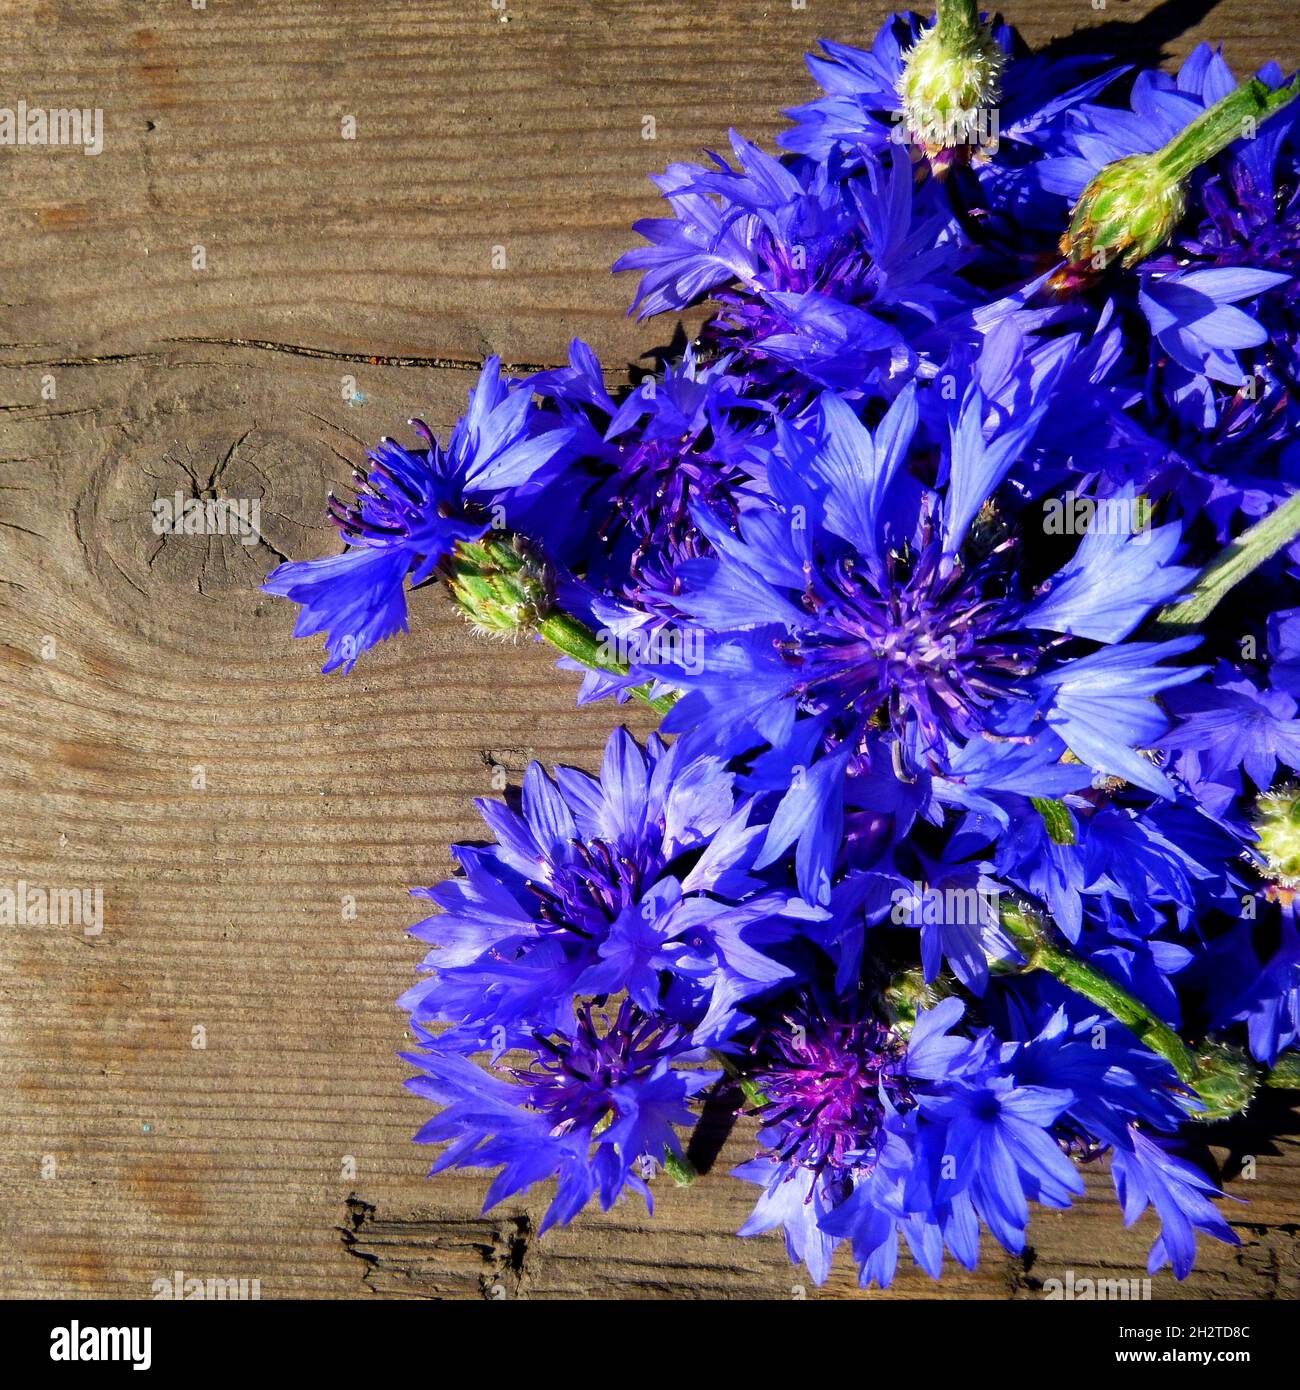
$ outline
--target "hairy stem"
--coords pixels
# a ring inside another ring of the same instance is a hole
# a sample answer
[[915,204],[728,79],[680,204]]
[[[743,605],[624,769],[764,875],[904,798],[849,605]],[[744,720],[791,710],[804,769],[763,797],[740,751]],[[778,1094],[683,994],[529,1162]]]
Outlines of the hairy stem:
[[[441,570],[457,603],[482,631],[518,636],[535,632],[559,651],[589,669],[626,677],[630,668],[612,656],[598,635],[575,617],[555,607],[546,565],[520,537],[499,533],[460,543]],[[652,697],[646,686],[630,687],[630,694],[663,716],[675,703],[671,697]]]
[[1179,631],[1195,627],[1202,623],[1230,590],[1300,534],[1300,492],[1298,492],[1230,543],[1202,570],[1189,594],[1162,609],[1155,619],[1159,628]]
[[1252,78],[1211,106],[1168,142],[1156,155],[1157,162],[1172,177],[1182,180],[1245,134],[1251,121],[1258,125],[1283,109],[1300,94],[1300,78],[1278,89],[1271,89],[1258,78]]
[[677,1186],[689,1186],[698,1176],[698,1172],[694,1167],[685,1157],[675,1154],[671,1149],[665,1148],[663,1163],[663,1167]]
[[[537,624],[537,632],[554,647],[590,669],[616,675],[627,675],[628,667],[608,656],[595,633],[569,614],[555,609]],[[631,687],[630,693],[637,699],[661,715],[666,714],[674,703],[671,697],[653,697],[646,686]]]
[[1157,1017],[1128,990],[1095,967],[1049,939],[1044,920],[1027,908],[1014,904],[1003,908],[1002,925],[1025,959],[1028,970],[1042,969],[1102,1008],[1127,1027],[1149,1047],[1170,1062],[1181,1080],[1192,1086],[1198,1073],[1197,1059],[1175,1031]]
[[971,46],[980,26],[980,12],[977,0],[937,0],[937,28],[944,47],[948,51],[954,53],[962,52]]

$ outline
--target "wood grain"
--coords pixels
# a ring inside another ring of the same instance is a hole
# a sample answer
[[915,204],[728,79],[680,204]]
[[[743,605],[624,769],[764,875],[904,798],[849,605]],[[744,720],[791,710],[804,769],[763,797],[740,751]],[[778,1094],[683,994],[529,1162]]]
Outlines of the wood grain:
[[[0,150],[0,882],[103,888],[103,934],[46,926],[0,928],[0,1290],[5,1296],[148,1295],[170,1273],[260,1279],[263,1296],[812,1297],[775,1236],[737,1243],[747,1192],[725,1172],[753,1149],[744,1124],[692,1192],[656,1180],[657,1216],[628,1205],[537,1239],[542,1197],[481,1218],[479,1178],[422,1179],[427,1156],[409,1145],[424,1108],[402,1090],[403,1017],[393,1005],[423,952],[403,932],[418,915],[405,893],[450,871],[449,842],[479,832],[471,799],[532,758],[592,765],[615,715],[572,708],[573,686],[540,649],[478,643],[434,592],[416,596],[412,635],[373,654],[347,681],[319,676],[319,645],[291,640],[292,612],[257,591],[271,565],[331,547],[321,503],[371,441],[419,413],[444,430],[461,410],[472,366],[491,350],[520,363],[558,360],[571,334],[587,335],[616,372],[667,338],[673,325],[635,325],[622,315],[631,287],[607,275],[634,219],[656,208],[646,172],[725,140],[728,125],[770,138],[784,108],[812,94],[799,57],[818,35],[860,40],[885,11],[856,3],[519,3],[432,3],[84,4],[3,0],[0,104],[104,107],[105,151]],[[1159,1277],[1156,1295],[1296,1296],[1300,1170],[1293,1115],[1276,1100],[1257,1126],[1216,1151],[1256,1175],[1232,1184],[1241,1250],[1210,1249],[1187,1286]],[[977,1275],[956,1272],[936,1291],[947,1297],[1034,1297],[1053,1274],[1140,1276],[1151,1227],[1125,1233],[1100,1171],[1072,1213],[1039,1213],[1023,1260],[989,1249]],[[1222,42],[1238,67],[1297,56],[1285,2],[1111,7],[1052,0],[1013,13],[1036,42],[1103,20],[1125,49],[1158,40],[1176,10],[1198,22],[1166,45],[1177,56],[1202,37]],[[153,535],[150,506],[175,493],[259,500],[261,538]],[[906,1271],[890,1297],[936,1293],[925,1276]],[[826,1292],[857,1293],[846,1263]],[[656,116],[657,140],[642,140],[642,116]]]

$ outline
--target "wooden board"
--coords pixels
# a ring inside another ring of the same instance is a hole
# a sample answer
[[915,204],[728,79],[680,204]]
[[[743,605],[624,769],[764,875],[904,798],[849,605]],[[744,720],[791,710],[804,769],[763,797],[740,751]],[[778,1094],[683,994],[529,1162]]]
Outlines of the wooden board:
[[[539,649],[478,643],[434,592],[416,597],[413,635],[369,657],[347,681],[319,676],[319,645],[292,641],[293,611],[257,590],[275,562],[329,550],[322,500],[371,441],[418,413],[447,428],[484,353],[523,363],[559,360],[571,335],[587,335],[617,374],[672,333],[622,316],[631,287],[606,271],[657,200],[646,173],[740,130],[769,139],[786,107],[813,93],[799,57],[818,35],[860,41],[885,11],[853,0],[630,4],[487,0],[113,4],[2,0],[0,105],[103,107],[104,150],[0,149],[0,882],[103,888],[103,933],[37,925],[0,929],[0,1290],[5,1296],[150,1295],[159,1277],[257,1278],[262,1296],[814,1297],[775,1236],[736,1242],[748,1192],[725,1171],[753,1150],[745,1125],[690,1193],[657,1179],[658,1215],[627,1205],[537,1239],[540,1197],[480,1218],[478,1177],[423,1178],[427,1156],[408,1142],[425,1109],[402,1090],[403,1017],[393,1004],[423,953],[403,932],[418,915],[405,892],[449,872],[448,842],[478,832],[471,797],[490,793],[494,766],[518,775],[529,758],[592,765],[614,717],[610,708],[573,709],[573,685]],[[1255,1177],[1232,1182],[1241,1249],[1209,1248],[1186,1286],[1157,1278],[1156,1295],[1296,1296],[1300,1161],[1293,1114],[1276,1096],[1257,1124],[1217,1152]],[[977,1275],[902,1273],[890,1296],[1038,1297],[1046,1277],[1140,1277],[1151,1225],[1125,1233],[1100,1171],[1073,1212],[1037,1214],[1023,1259],[989,1249]],[[1036,42],[1100,21],[1127,57],[1155,43],[1180,56],[1202,37],[1222,42],[1237,67],[1298,56],[1288,0],[1088,6],[1045,0],[1013,7]],[[150,507],[175,493],[260,499],[261,540],[153,534]],[[824,1292],[857,1295],[847,1262]]]

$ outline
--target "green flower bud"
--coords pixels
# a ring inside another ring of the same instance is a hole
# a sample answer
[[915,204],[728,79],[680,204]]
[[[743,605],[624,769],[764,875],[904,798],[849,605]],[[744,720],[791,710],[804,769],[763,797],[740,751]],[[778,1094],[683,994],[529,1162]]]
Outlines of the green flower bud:
[[1194,1089],[1207,1108],[1195,1118],[1210,1123],[1244,1112],[1249,1106],[1258,1088],[1260,1075],[1242,1049],[1223,1043],[1208,1043],[1197,1053]]
[[1257,803],[1254,824],[1258,838],[1258,849],[1265,862],[1265,874],[1286,889],[1300,889],[1300,784],[1290,783],[1260,797]]
[[955,983],[945,974],[940,974],[935,980],[927,982],[921,969],[917,967],[898,972],[885,983],[879,994],[879,1011],[884,1021],[899,1035],[905,1037],[909,1034],[920,1013],[931,1008],[955,991]]
[[1092,262],[1096,269],[1105,269],[1118,259],[1126,269],[1148,258],[1164,245],[1184,213],[1185,197],[1182,183],[1166,170],[1156,155],[1140,154],[1114,161],[1094,176],[1073,209],[1070,225],[1061,242],[1062,253],[1074,263]]
[[989,118],[1001,96],[1000,80],[1005,56],[987,26],[976,21],[964,28],[953,25],[947,33],[941,16],[939,23],[924,32],[906,56],[898,84],[909,136],[932,154],[942,149],[988,142]]
[[517,537],[488,536],[478,541],[459,542],[444,571],[453,598],[480,634],[517,637],[534,633],[553,606],[553,582],[546,565]]
[[1279,1056],[1274,1067],[1264,1080],[1264,1084],[1270,1087],[1292,1090],[1300,1089],[1300,1052],[1293,1047]]

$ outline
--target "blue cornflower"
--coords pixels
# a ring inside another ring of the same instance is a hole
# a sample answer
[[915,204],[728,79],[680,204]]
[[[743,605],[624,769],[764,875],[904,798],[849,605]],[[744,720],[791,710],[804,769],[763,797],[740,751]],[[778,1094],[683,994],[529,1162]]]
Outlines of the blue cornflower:
[[680,1066],[692,1052],[679,1030],[625,1000],[612,1019],[588,1005],[581,1006],[568,1032],[534,1034],[521,1065],[484,1068],[417,1027],[424,1050],[403,1056],[423,1073],[405,1083],[414,1093],[445,1107],[416,1134],[417,1143],[447,1143],[429,1175],[451,1167],[501,1167],[487,1194],[483,1210],[548,1178],[557,1177],[557,1190],[539,1229],[570,1222],[594,1196],[607,1211],[627,1187],[642,1194],[652,1210],[648,1179],[667,1154],[682,1156],[681,1144],[674,1127],[693,1123],[689,1102],[721,1076],[719,1072]]
[[948,1000],[921,1014],[909,1036],[865,1013],[860,1001],[821,1005],[810,996],[762,1029],[752,1048],[750,1074],[764,1101],[759,1110],[761,1153],[734,1173],[764,1188],[740,1235],[747,1236],[782,1226],[791,1260],[804,1263],[817,1284],[828,1276],[834,1247],[846,1236],[852,1239],[864,1282],[890,1283],[895,1268],[900,1231],[923,1267],[938,1278],[944,1230],[962,1226],[972,1212],[961,1194],[956,1205],[940,1202],[909,1211],[902,1197],[913,1168],[919,1094],[983,1063],[987,1047],[947,1033],[963,1012],[959,1001]]
[[[673,644],[673,596],[681,590],[676,568],[685,560],[712,553],[693,520],[692,509],[700,505],[721,516],[733,516],[762,497],[774,405],[745,394],[745,382],[732,372],[729,357],[705,364],[692,348],[616,400],[606,390],[598,361],[586,343],[573,342],[568,366],[539,374],[531,383],[545,404],[574,433],[563,475],[515,514],[519,528],[540,542],[560,571],[558,597],[562,607],[595,628],[619,661],[652,660],[659,647]],[[614,693],[624,700],[634,680],[584,668],[579,704]],[[572,498],[573,506],[554,507],[557,489]]]
[[[1226,150],[1178,186],[1120,267],[1084,263],[1104,220],[1087,198],[1064,243],[1074,265],[1052,269],[1067,209],[1106,163],[1161,147],[1234,85],[1224,60],[1202,45],[1175,78],[1140,73],[1124,109],[1092,103],[1123,67],[1031,57],[1013,29],[983,25],[961,101],[999,119],[986,142],[926,142],[927,69],[919,16],[894,15],[866,51],[828,43],[809,63],[828,95],[795,110],[776,157],[733,133],[728,157],[673,165],[656,180],[671,213],[636,225],[646,242],[614,267],[643,273],[632,312],[643,316],[714,304],[694,343],[629,389],[611,391],[592,348],[575,340],[566,365],[515,383],[490,358],[445,446],[418,420],[419,447],[380,443],[349,502],[329,501],[345,553],[277,568],[265,588],[302,604],[297,635],[324,633],[330,671],[407,626],[407,586],[463,576],[488,528],[507,526],[519,560],[573,666],[605,641],[613,670],[584,669],[583,701],[650,683],[676,742],[612,735],[598,775],[531,763],[518,792],[478,803],[491,841],[452,846],[459,873],[425,891],[423,977],[401,997],[415,1039],[409,1088],[441,1109],[415,1137],[443,1147],[432,1168],[496,1168],[484,1207],[554,1181],[542,1230],[648,1186],[700,1109],[746,1100],[758,1123],[758,1154],[736,1172],[759,1188],[742,1236],[777,1228],[818,1283],[846,1244],[864,1284],[889,1285],[903,1247],[936,1279],[947,1257],[973,1269],[985,1228],[1010,1252],[1024,1251],[1031,1202],[1063,1209],[1084,1189],[1075,1161],[1108,1153],[1126,1223],[1153,1207],[1163,1226],[1150,1260],[1186,1277],[1199,1231],[1233,1242],[1210,1180],[1171,1152],[1187,1120],[1221,1113],[1256,1083],[1234,1036],[1263,1069],[1300,1042],[1300,787],[1278,775],[1300,763],[1300,609],[1287,610],[1300,544],[1259,571],[1190,638],[1147,640],[1211,554],[1300,482],[1300,184],[1293,115]],[[1140,1012],[1197,1037],[1183,1055]],[[1094,1005],[1105,998],[1180,1069]],[[1218,666],[1183,665],[1202,640]]]
[[[1254,138],[1240,142],[1214,163],[1199,188],[1191,213],[1175,238],[1175,249],[1158,263],[1163,266],[1171,261],[1200,268],[1253,268],[1256,274],[1271,273],[1281,277],[1259,297],[1253,312],[1265,328],[1267,348],[1252,355],[1253,372],[1269,390],[1255,390],[1258,411],[1268,409],[1268,397],[1285,384],[1300,384],[1300,176],[1293,139],[1298,117],[1286,111],[1269,122]],[[1260,78],[1273,88],[1282,84],[1282,70],[1272,63],[1261,70]]]
[[915,851],[924,876],[894,890],[889,918],[894,925],[919,928],[921,962],[927,983],[938,979],[944,963],[962,984],[977,994],[983,993],[989,979],[989,959],[1014,955],[1001,933],[998,903],[1003,886],[991,876],[992,864],[978,859],[959,863],[935,862]]
[[[1300,421],[1295,388],[1300,382],[1300,181],[1293,140],[1297,116],[1283,112],[1251,139],[1241,140],[1199,173],[1187,212],[1167,251],[1142,267],[1138,305],[1168,362],[1154,352],[1150,395],[1161,392],[1184,478],[1178,480],[1188,508],[1212,506],[1229,517],[1238,507],[1249,515],[1271,506],[1295,486],[1291,444]],[[1270,87],[1282,83],[1282,70],[1270,64],[1259,75]]]
[[753,803],[736,797],[733,778],[715,757],[692,759],[680,744],[668,749],[654,737],[644,751],[621,729],[609,739],[599,779],[570,768],[557,768],[554,781],[534,762],[524,777],[520,810],[489,799],[477,803],[497,842],[485,848],[454,847],[465,875],[420,892],[442,910],[413,928],[413,933],[436,947],[424,964],[435,972],[406,993],[400,1001],[417,1022],[452,1021],[458,1045],[501,1048],[527,1038],[538,1027],[558,1032],[566,1028],[575,995],[627,995],[648,1013],[663,1008],[703,1044],[716,1044],[739,1026],[741,1003],[792,977],[792,970],[768,954],[767,947],[794,934],[803,918],[815,917],[778,878],[751,872],[766,828],[752,817]]
[[993,807],[972,807],[963,818],[956,839],[967,856],[977,849],[987,855],[996,878],[1045,904],[1055,925],[1072,944],[1079,942],[1086,926],[1099,927],[1100,904],[1107,904],[1106,926],[1113,924],[1115,911],[1127,912],[1145,936],[1174,921],[1185,931],[1200,914],[1234,906],[1241,883],[1228,866],[1242,853],[1239,838],[1214,820],[1183,787],[1177,801],[1154,799],[1145,792],[1105,781],[1081,792],[1071,792],[1056,801],[1051,825],[1027,795],[1003,792]]
[[772,405],[749,398],[726,358],[705,364],[689,345],[681,360],[646,378],[617,401],[607,392],[597,359],[585,342],[573,341],[568,367],[541,373],[532,379],[532,387],[574,434],[563,486],[579,490],[584,523],[578,541],[551,540],[555,529],[538,522],[549,551],[573,571],[601,581],[630,568],[634,576],[651,558],[686,550],[697,536],[690,514],[691,505],[704,505],[725,515],[735,515],[744,496],[764,474]]
[[1249,677],[1222,661],[1207,678],[1170,695],[1167,704],[1176,722],[1159,740],[1162,747],[1196,755],[1198,775],[1216,780],[1243,769],[1260,791],[1271,787],[1279,761],[1293,770],[1300,769],[1300,725],[1296,699],[1284,690],[1261,690]]
[[939,450],[940,487],[925,487],[907,465],[925,450],[911,387],[901,394],[872,435],[840,398],[823,395],[812,436],[779,424],[780,446],[768,469],[773,507],[744,513],[732,531],[700,513],[698,521],[718,556],[681,567],[688,588],[677,605],[707,636],[701,669],[658,667],[655,674],[687,691],[663,726],[730,755],[768,743],[797,772],[788,807],[776,811],[765,857],[801,837],[800,891],[824,902],[838,845],[844,774],[871,744],[884,743],[899,777],[955,776],[972,742],[1016,767],[1027,744],[1039,751],[1038,770],[1072,751],[1084,764],[1075,785],[1086,785],[1092,769],[1167,795],[1166,777],[1140,754],[1168,725],[1151,697],[1201,674],[1202,668],[1174,669],[1160,663],[1195,644],[1183,639],[1165,643],[1125,642],[1154,608],[1183,589],[1193,572],[1172,562],[1181,539],[1178,525],[1113,534],[1091,529],[1068,564],[1035,588],[1020,575],[1015,537],[975,522],[1029,444],[1050,398],[1048,381],[1012,422],[985,438],[983,393],[972,383]]
[[1234,1245],[1239,1242],[1208,1198],[1222,1195],[1206,1177],[1166,1152],[1152,1134],[1174,1135],[1197,1104],[1188,1098],[1168,1062],[1152,1053],[1116,1020],[1089,1012],[1087,1005],[1052,981],[1050,1002],[1041,1002],[1024,1016],[1018,1010],[1025,1001],[1011,995],[1011,1033],[1023,1040],[1000,1045],[1001,1064],[1017,1087],[1040,1094],[1063,1089],[1071,1098],[1058,1117],[1054,1132],[1066,1147],[1086,1158],[1109,1149],[1112,1172],[1129,1225],[1151,1200],[1165,1228],[1152,1253],[1152,1273],[1164,1262],[1164,1250],[1172,1252],[1177,1278],[1186,1278],[1194,1253],[1194,1227]]
[[263,586],[266,591],[301,604],[295,637],[325,632],[328,659],[323,671],[350,670],[363,651],[407,628],[406,583],[416,586],[431,578],[460,542],[482,537],[494,520],[490,508],[530,484],[536,486],[572,435],[568,429],[549,427],[532,405],[530,387],[500,377],[498,358],[486,361],[477,385],[470,391],[469,408],[442,447],[422,420],[411,423],[426,445],[413,453],[389,438],[368,454],[371,464],[365,475],[357,471],[358,496],[349,504],[330,496],[330,510],[349,548],[340,555],[312,561],[284,563],[271,573]]
[[1074,1099],[1070,1090],[1016,1084],[1008,1077],[990,1076],[955,1088],[950,1095],[921,1097],[918,1160],[934,1201],[949,1201],[960,1193],[968,1193],[976,1211],[1002,1246],[1016,1254],[1024,1248],[1029,1199],[1061,1209],[1083,1191],[1083,1181],[1050,1130]]
[[1253,900],[1242,896],[1241,903],[1250,903],[1250,911],[1231,911],[1234,924],[1210,944],[1197,963],[1197,973],[1207,980],[1209,998],[1205,1009],[1216,1030],[1244,1023],[1251,1054],[1271,1068],[1282,1052],[1300,1042],[1300,933],[1296,919],[1300,893],[1300,783],[1284,781],[1270,787],[1260,783],[1262,793],[1253,799],[1247,824],[1241,827],[1241,849],[1255,874]]
[[[907,142],[901,84],[907,57],[923,33],[925,23],[918,14],[908,12],[891,15],[878,30],[869,50],[821,39],[822,54],[807,54],[808,68],[827,95],[786,112],[796,122],[777,139],[784,149],[820,160],[849,155],[867,162],[889,146]],[[1071,111],[1128,71],[1094,55],[1059,60],[1032,54],[1018,32],[1010,25],[992,24],[992,38],[1005,57],[1001,72],[996,126],[990,126],[982,143],[954,152],[926,151],[939,167],[955,152],[986,161],[1008,156],[1007,147],[1043,148]],[[1075,78],[1101,65],[1107,69],[1075,84]]]
[[1129,1147],[1117,1146],[1112,1155],[1112,1170],[1126,1225],[1132,1225],[1149,1206],[1155,1208],[1163,1227],[1151,1250],[1148,1269],[1153,1274],[1167,1263],[1172,1265],[1176,1277],[1183,1280],[1191,1270],[1195,1255],[1195,1231],[1202,1230],[1229,1244],[1241,1244],[1210,1198],[1221,1195],[1212,1183],[1193,1166],[1169,1153],[1162,1144],[1131,1126]]
[[[915,370],[918,357],[914,342],[972,298],[954,274],[962,256],[951,214],[929,186],[916,187],[906,155],[897,151],[844,181],[827,165],[808,161],[780,162],[732,133],[737,168],[716,157],[717,170],[676,164],[656,180],[677,216],[638,222],[636,228],[652,245],[626,253],[613,268],[645,270],[634,308],[643,316],[685,307],[708,294],[722,307],[702,333],[709,348],[735,354],[772,386],[793,372],[796,397],[803,381],[857,392]],[[941,341],[927,351],[943,356]]]
[[1231,1242],[1236,1239],[1208,1200],[1217,1189],[1160,1149],[1136,1125],[1174,1132],[1186,1113],[1173,1069],[1118,1025],[1093,1015],[1070,1018],[1063,1006],[1037,1010],[1033,1023],[1016,1013],[1011,1030],[1023,1039],[998,1043],[991,1029],[968,1036],[952,1031],[963,1021],[963,1003],[951,997],[919,1013],[911,1030],[867,1015],[858,994],[856,1003],[817,1004],[809,997],[763,1025],[752,1048],[747,1073],[760,1095],[760,1156],[735,1171],[763,1189],[742,1236],[782,1226],[791,1260],[804,1262],[816,1283],[826,1280],[836,1245],[850,1240],[863,1284],[892,1282],[902,1238],[921,1267],[938,1279],[946,1250],[969,1269],[976,1264],[981,1223],[1010,1251],[1023,1250],[1030,1201],[1063,1208],[1084,1188],[1069,1151],[1087,1157],[1113,1146],[1119,1190],[1131,1220],[1150,1196],[1165,1223],[1164,1245],[1173,1251],[1180,1279],[1193,1225]]
[[899,88],[906,53],[915,45],[923,28],[918,15],[898,12],[888,17],[877,31],[868,50],[821,39],[822,52],[805,55],[808,69],[827,95],[786,112],[796,123],[777,137],[784,149],[822,161],[843,150],[871,157],[897,140],[903,109]]

